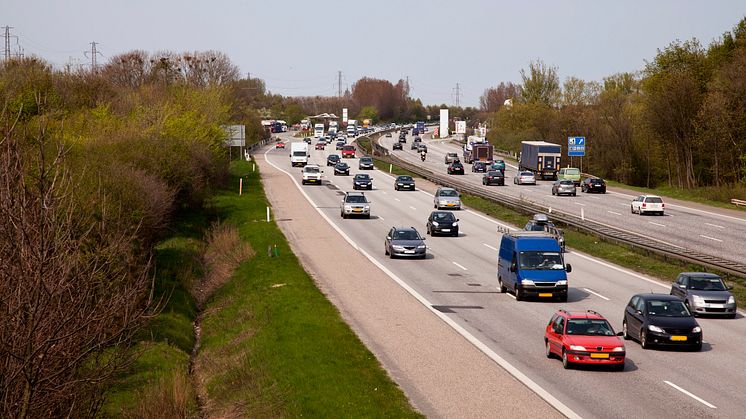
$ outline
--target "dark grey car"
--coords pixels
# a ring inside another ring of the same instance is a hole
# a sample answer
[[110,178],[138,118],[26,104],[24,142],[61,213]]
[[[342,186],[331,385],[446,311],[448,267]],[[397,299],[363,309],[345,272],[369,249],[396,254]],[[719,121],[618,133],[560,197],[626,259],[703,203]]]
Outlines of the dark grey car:
[[414,227],[392,227],[387,234],[385,241],[385,254],[393,258],[396,256],[409,257],[426,258],[426,247],[424,240]]
[[714,274],[701,272],[684,272],[679,275],[676,281],[672,286],[670,294],[677,296],[684,300],[685,304],[694,315],[711,315],[724,316],[730,318],[735,318],[737,311],[737,304],[734,295],[729,291],[733,288],[726,285],[720,277]]
[[398,191],[404,189],[415,191],[415,180],[410,176],[402,175],[398,176],[394,182],[394,189]]

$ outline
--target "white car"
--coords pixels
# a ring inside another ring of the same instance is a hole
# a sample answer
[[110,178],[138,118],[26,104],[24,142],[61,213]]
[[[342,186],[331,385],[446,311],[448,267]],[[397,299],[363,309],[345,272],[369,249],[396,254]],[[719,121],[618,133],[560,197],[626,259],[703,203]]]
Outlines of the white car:
[[514,184],[524,185],[525,184],[529,184],[536,185],[536,180],[535,176],[532,172],[528,171],[523,171],[518,173],[513,177]]
[[641,215],[648,213],[652,213],[662,215],[664,215],[665,205],[661,197],[653,195],[641,195],[634,198],[631,203],[631,213],[637,213]]
[[460,210],[461,206],[460,195],[455,189],[451,188],[443,187],[439,187],[436,191],[434,195],[434,208],[440,210],[441,208],[454,209]]
[[323,171],[318,165],[312,164],[307,164],[302,170],[302,184],[304,185],[310,183],[322,184],[322,175]]

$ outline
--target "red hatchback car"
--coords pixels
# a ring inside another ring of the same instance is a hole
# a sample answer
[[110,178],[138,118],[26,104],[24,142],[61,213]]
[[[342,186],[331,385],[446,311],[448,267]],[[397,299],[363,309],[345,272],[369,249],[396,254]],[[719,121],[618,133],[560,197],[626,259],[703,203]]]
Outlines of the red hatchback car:
[[283,142],[277,142],[276,145],[276,149],[285,149],[285,143]]
[[556,356],[561,358],[565,369],[571,368],[575,364],[607,365],[619,371],[624,370],[625,358],[625,346],[620,333],[616,334],[606,319],[597,312],[590,310],[583,312],[570,312],[563,310],[558,310],[553,316],[546,328],[545,335],[546,356],[550,358]]

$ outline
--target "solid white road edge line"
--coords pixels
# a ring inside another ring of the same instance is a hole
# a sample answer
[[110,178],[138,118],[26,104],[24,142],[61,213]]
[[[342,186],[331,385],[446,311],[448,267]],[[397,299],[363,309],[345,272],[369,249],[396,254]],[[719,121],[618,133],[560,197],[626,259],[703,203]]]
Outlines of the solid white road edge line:
[[355,249],[359,251],[375,265],[428,309],[432,313],[442,320],[510,374],[523,383],[527,387],[568,418],[575,419],[581,419],[581,417],[567,406],[491,349],[485,344],[449,317],[434,308],[430,302],[380,262],[358,246],[344,231],[316,206],[297,181],[290,173],[279,167],[269,160],[267,156],[271,148],[264,153],[265,161],[290,177],[294,184],[306,199],[327,222],[333,228]]
[[665,383],[681,392],[690,397],[694,399],[708,407],[713,409],[717,409],[718,408],[714,405],[695,395],[688,391],[669,381],[665,380],[664,379],[664,383]]
[[454,261],[452,261],[453,264],[465,271],[469,270],[468,269],[458,263]]
[[610,299],[589,289],[587,288],[582,288],[586,291],[603,299],[607,301],[610,301]]

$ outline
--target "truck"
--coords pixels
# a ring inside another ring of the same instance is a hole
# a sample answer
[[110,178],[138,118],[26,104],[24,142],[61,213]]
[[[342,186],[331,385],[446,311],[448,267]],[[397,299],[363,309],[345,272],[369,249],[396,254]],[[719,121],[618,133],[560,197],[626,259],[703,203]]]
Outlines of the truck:
[[309,148],[307,142],[292,142],[291,145],[291,151],[290,155],[291,161],[291,166],[299,166],[304,167],[308,162]]
[[324,136],[325,126],[323,123],[316,123],[314,126],[314,137],[317,138]]
[[329,123],[328,134],[335,137],[338,131],[338,122],[336,121],[332,121],[330,122]]
[[357,120],[354,120],[350,119],[349,121],[348,119],[348,124],[346,130],[348,136],[356,137],[357,133]]
[[463,153],[463,160],[471,164],[475,161],[492,162],[493,160],[494,148],[484,137],[470,136],[464,146]]
[[417,121],[416,124],[416,128],[419,133],[422,134],[425,132],[425,125],[424,121]]
[[557,180],[557,175],[560,168],[561,152],[561,145],[542,141],[522,141],[521,146],[521,152],[519,160],[519,170],[527,170],[535,173],[538,178],[546,179]]
[[500,293],[504,293],[509,290],[513,291],[518,302],[528,297],[537,297],[541,299],[557,299],[563,302],[567,302],[568,290],[567,273],[571,272],[572,268],[570,264],[565,264],[561,247],[556,238],[548,233],[539,231],[522,231],[503,234],[499,248],[497,274]]

